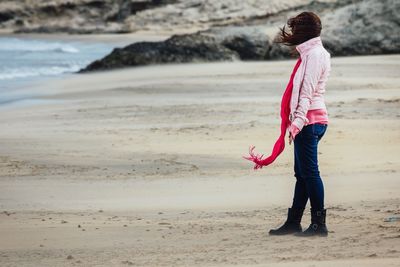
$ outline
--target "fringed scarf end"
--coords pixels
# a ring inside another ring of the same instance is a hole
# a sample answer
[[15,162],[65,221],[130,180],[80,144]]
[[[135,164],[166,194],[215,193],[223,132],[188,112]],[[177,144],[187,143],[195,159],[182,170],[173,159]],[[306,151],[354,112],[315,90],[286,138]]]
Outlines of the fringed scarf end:
[[255,163],[254,170],[262,168],[264,165],[263,159],[261,158],[265,155],[263,154],[255,154],[254,152],[255,146],[250,146],[249,149],[249,156],[243,156],[244,159],[251,161]]

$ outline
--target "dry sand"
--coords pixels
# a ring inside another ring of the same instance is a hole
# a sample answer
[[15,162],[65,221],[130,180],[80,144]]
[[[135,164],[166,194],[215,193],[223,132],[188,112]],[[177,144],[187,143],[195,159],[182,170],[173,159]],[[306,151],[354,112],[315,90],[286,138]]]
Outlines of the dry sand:
[[[202,64],[155,66],[92,74],[76,75],[17,90],[14,97],[23,99],[1,106],[0,157],[0,266],[313,266],[400,266],[400,221],[386,222],[385,218],[400,218],[399,146],[400,142],[400,55],[334,58],[326,98],[330,120],[327,132],[319,146],[320,171],[325,184],[327,223],[330,233],[327,238],[270,237],[267,230],[282,224],[291,201],[295,179],[293,175],[293,146],[288,146],[273,165],[254,172],[251,163],[242,159],[251,144],[259,151],[268,154],[279,133],[279,102],[295,61]],[[308,226],[310,220],[308,209],[303,220],[303,227]]]

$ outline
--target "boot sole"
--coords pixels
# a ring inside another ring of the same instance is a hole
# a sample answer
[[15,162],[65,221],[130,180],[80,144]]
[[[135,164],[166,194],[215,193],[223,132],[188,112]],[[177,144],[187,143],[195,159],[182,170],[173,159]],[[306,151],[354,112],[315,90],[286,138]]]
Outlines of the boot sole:
[[297,231],[298,230],[294,230],[292,231],[281,233],[271,232],[270,230],[269,235],[278,235],[276,236],[283,235],[292,235],[297,233],[301,233],[302,231],[303,230],[299,230]]
[[303,237],[315,237],[313,236],[320,237],[327,237],[328,235],[328,233],[318,233],[312,234],[308,235],[310,234],[294,233],[294,236]]

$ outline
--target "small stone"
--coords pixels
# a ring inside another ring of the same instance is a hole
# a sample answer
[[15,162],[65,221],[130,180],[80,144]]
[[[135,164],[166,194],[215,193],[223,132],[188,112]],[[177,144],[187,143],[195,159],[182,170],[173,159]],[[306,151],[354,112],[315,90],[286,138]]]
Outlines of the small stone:
[[69,260],[70,260],[74,259],[72,255],[68,255],[67,258]]

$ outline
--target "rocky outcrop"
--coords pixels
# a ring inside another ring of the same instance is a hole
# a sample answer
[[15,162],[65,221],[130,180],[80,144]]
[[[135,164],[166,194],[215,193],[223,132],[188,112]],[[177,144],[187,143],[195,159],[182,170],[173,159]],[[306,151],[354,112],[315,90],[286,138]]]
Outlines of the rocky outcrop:
[[81,71],[82,72],[97,70],[102,70],[132,66],[147,65],[151,64],[174,63],[198,62],[217,61],[227,61],[237,59],[238,55],[234,52],[217,43],[214,37],[197,34],[191,34],[189,35],[176,35],[163,42],[138,42],[121,49],[119,48],[115,49],[108,55],[102,59],[94,62]]
[[200,32],[193,34],[175,35],[165,41],[159,42],[140,42],[132,44],[123,48],[114,49],[111,53],[102,59],[94,62],[81,71],[82,72],[143,65],[169,63],[200,62],[226,61],[237,60],[264,60],[268,59],[270,47],[270,40],[261,27],[245,27],[222,27]]
[[265,27],[261,26],[227,26],[225,27],[216,27],[206,31],[200,32],[202,34],[212,36],[214,37],[217,43],[223,46],[232,51],[236,52],[241,60],[263,60],[268,58],[268,53],[270,49],[270,40],[269,36],[265,33]]

